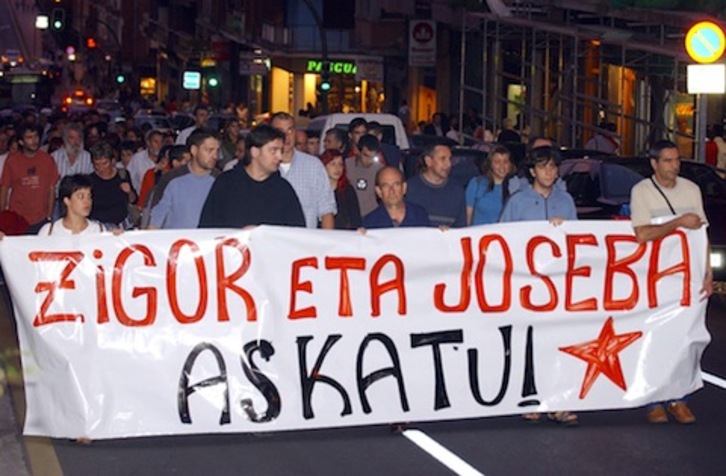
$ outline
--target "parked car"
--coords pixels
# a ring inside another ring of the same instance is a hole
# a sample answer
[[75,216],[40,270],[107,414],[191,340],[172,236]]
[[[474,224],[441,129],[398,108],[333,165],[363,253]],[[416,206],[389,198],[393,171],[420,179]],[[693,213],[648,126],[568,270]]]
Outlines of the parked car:
[[[585,219],[623,218],[621,212],[623,204],[629,204],[630,189],[640,180],[653,174],[648,157],[617,157],[613,156],[590,159],[572,159],[563,161],[560,169],[560,173],[576,203],[579,217]],[[701,190],[705,212],[709,222],[708,232],[711,245],[710,259],[716,281],[726,281],[726,222],[723,218],[726,207],[726,182],[712,166],[690,160],[681,160],[680,175],[694,182]]]
[[117,100],[111,99],[104,99],[97,101],[96,108],[99,113],[108,115],[111,123],[113,123],[123,119],[123,112],[122,108],[120,104]]
[[573,158],[563,160],[559,168],[560,177],[565,182],[568,191],[573,198],[577,207],[578,219],[610,219],[624,217],[621,210],[625,204],[629,204],[630,198],[630,192],[633,186],[643,179],[642,175],[622,165],[613,162],[606,158]]
[[174,132],[171,123],[167,114],[148,109],[141,109],[134,114],[134,125],[145,131],[147,130],[156,129],[165,132]]
[[383,135],[382,141],[386,143],[397,145],[402,151],[410,148],[409,140],[402,122],[398,116],[390,114],[378,113],[335,113],[327,115],[319,116],[312,119],[306,128],[309,134],[319,135],[320,139],[320,153],[324,152],[324,135],[326,131],[334,127],[344,129],[347,133],[349,124],[354,118],[363,117],[367,122],[375,121],[381,124]]

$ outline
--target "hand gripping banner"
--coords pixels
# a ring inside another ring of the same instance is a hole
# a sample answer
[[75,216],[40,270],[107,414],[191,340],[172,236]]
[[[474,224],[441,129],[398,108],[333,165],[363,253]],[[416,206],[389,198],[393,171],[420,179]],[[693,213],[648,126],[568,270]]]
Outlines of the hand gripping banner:
[[543,221],[452,230],[412,229],[348,232],[259,227],[251,231],[205,230],[138,232],[78,237],[11,237],[0,242],[0,253],[17,320],[27,397],[26,434],[59,437],[111,438],[166,434],[253,432],[481,417],[538,411],[616,409],[681,397],[701,387],[700,358],[709,338],[704,322],[705,302],[700,295],[707,247],[705,231],[677,231],[659,241],[638,245],[627,222],[569,222],[557,228]]

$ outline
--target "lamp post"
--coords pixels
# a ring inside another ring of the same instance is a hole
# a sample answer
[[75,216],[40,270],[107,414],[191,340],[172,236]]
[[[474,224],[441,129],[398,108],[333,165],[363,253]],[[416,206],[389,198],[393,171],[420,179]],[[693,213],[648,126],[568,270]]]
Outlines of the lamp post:
[[[40,14],[36,16],[35,28],[41,32],[41,33],[49,28],[50,24],[48,15]],[[36,56],[43,56],[37,54],[37,47],[36,43],[38,34],[37,31],[33,36],[33,51]],[[41,44],[41,50],[42,48],[42,42]]]
[[[108,31],[110,35],[113,39],[115,46],[116,54],[119,55],[121,54],[121,45],[118,37],[115,30],[108,23],[103,20],[97,18],[93,20],[99,24],[104,26]],[[106,73],[108,82],[112,88],[114,84],[112,62],[112,56],[107,53],[104,57],[106,65]],[[120,61],[116,61],[119,66],[119,73],[120,71]],[[116,81],[119,85],[122,84]]]
[[[318,28],[320,36],[321,42],[322,63],[321,78],[325,79],[329,79],[329,71],[325,69],[329,67],[330,64],[328,56],[328,51],[327,38],[320,15],[316,8],[312,3],[311,0],[304,0],[305,5],[307,6],[311,13]],[[320,95],[322,106],[322,113],[327,115],[328,111],[327,96],[329,88],[320,88]]]

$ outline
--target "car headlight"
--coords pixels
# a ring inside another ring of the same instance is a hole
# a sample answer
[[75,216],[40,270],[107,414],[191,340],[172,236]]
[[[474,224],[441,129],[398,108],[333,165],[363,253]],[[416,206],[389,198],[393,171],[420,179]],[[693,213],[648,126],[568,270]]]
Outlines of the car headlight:
[[726,254],[723,250],[719,250],[715,251],[711,251],[710,256],[710,263],[712,268],[716,270],[717,269],[719,270],[724,268],[726,264],[726,259],[724,255]]

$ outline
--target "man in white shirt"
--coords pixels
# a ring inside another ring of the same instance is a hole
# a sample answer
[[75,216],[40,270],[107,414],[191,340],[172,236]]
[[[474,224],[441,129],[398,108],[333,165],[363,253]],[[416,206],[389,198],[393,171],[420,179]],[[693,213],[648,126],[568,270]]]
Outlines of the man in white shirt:
[[[651,166],[655,172],[652,177],[643,180],[634,186],[631,192],[631,218],[636,238],[641,243],[659,239],[680,228],[695,229],[709,225],[704,211],[700,189],[696,184],[678,175],[680,170],[680,158],[678,146],[672,142],[663,140],[655,143],[649,152]],[[658,424],[667,422],[670,414],[678,423],[687,424],[695,422],[695,418],[683,398],[664,402],[659,402],[649,405],[647,409],[647,418],[650,423]],[[706,274],[703,278],[701,296],[708,297],[713,293],[713,277],[709,259],[706,263]]]
[[207,106],[203,105],[200,105],[195,108],[194,112],[195,124],[182,130],[176,138],[176,144],[187,146],[187,140],[194,131],[198,129],[203,129],[207,127],[209,116],[209,110]]
[[93,172],[93,168],[91,160],[90,153],[84,149],[83,136],[83,128],[81,123],[73,122],[66,125],[62,132],[63,146],[51,154],[56,164],[60,177],[62,178],[68,175],[83,174],[87,175]]
[[158,130],[153,129],[146,134],[146,148],[134,154],[131,159],[127,167],[127,170],[134,190],[140,190],[143,177],[146,171],[154,167],[158,160],[160,151],[163,144],[163,134]]
[[282,161],[279,169],[280,175],[290,183],[298,196],[305,218],[306,228],[317,228],[319,222],[321,229],[334,229],[334,217],[337,212],[336,202],[327,172],[321,161],[317,158],[294,148],[295,142],[295,122],[292,116],[284,112],[277,112],[271,117],[270,125],[285,135],[282,153]]

